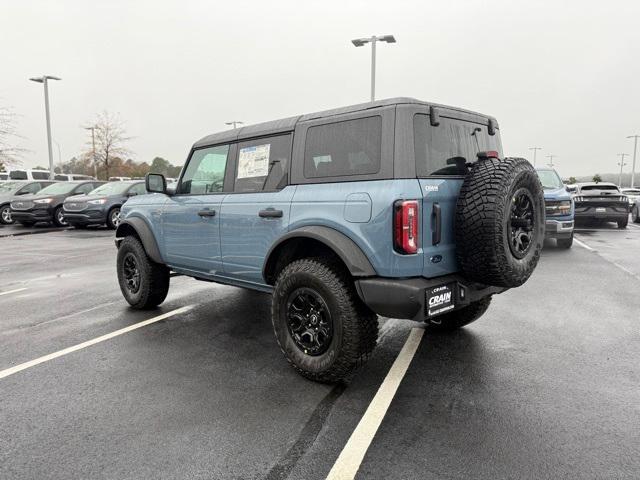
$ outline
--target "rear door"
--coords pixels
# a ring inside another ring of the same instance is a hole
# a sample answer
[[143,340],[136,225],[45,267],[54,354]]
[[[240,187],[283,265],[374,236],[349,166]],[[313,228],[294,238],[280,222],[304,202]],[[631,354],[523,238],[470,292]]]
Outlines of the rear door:
[[487,125],[466,120],[445,117],[441,115],[436,125],[431,124],[430,117],[425,110],[414,115],[413,122],[416,171],[422,191],[422,231],[424,258],[423,276],[428,278],[453,273],[458,270],[455,254],[455,217],[457,198],[467,170],[467,163],[476,162],[478,151],[495,150],[502,154],[499,132],[492,136],[488,134]]
[[287,185],[292,146],[292,133],[286,133],[242,141],[238,144],[236,157],[234,163],[233,192],[226,196],[221,205],[221,234],[222,260],[225,276],[247,282],[263,284],[262,269],[266,254],[277,238],[288,230],[291,201],[296,187]]

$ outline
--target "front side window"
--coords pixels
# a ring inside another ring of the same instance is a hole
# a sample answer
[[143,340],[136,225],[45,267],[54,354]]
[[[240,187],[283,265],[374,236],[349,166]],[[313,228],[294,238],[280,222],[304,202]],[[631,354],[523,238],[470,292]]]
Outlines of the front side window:
[[306,136],[304,166],[304,174],[305,178],[334,177],[374,174],[379,172],[381,161],[381,143],[382,121],[381,116],[375,116],[310,127],[307,132]]
[[74,193],[77,194],[87,194],[93,190],[94,190],[95,186],[93,184],[89,183],[87,184],[83,184],[77,187]]
[[42,189],[38,183],[31,183],[27,185],[20,189],[19,194],[33,194],[38,192]]
[[218,193],[223,191],[224,179],[229,151],[229,145],[222,145],[201,149],[194,151],[187,166],[181,181],[179,194],[199,194]]
[[129,191],[130,194],[137,195],[146,194],[146,188],[144,183],[133,185]]
[[289,165],[291,154],[291,134],[240,142],[238,152],[238,159],[234,187],[235,192],[250,192],[274,190],[281,187]]
[[441,118],[439,126],[432,126],[428,115],[417,113],[414,117],[414,146],[416,166],[416,170],[419,177],[432,176],[463,175],[467,173],[467,163],[474,163],[477,159],[477,153],[481,151],[498,151],[502,157],[502,149],[498,130],[492,137],[488,134],[486,125],[454,119]]

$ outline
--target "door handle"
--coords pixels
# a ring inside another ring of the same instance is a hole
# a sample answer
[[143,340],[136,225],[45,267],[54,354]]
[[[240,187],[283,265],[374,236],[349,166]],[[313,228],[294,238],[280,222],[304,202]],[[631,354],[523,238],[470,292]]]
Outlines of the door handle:
[[433,203],[432,216],[434,219],[434,229],[432,235],[432,245],[438,245],[441,241],[441,206],[437,203]]
[[205,209],[197,212],[200,217],[212,217],[216,215],[216,211],[215,210]]
[[262,218],[279,218],[283,216],[283,211],[281,210],[277,210],[273,208],[266,208],[268,209],[261,210],[258,212],[258,216]]

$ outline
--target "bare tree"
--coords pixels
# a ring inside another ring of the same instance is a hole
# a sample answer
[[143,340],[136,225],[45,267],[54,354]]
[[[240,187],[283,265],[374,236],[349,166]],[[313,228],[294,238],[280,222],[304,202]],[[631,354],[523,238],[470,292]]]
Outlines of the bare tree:
[[25,149],[18,147],[15,143],[17,139],[22,138],[17,134],[16,123],[16,115],[10,108],[4,107],[0,107],[0,170],[3,170],[7,167],[13,166],[20,163],[20,159],[25,151]]
[[[93,127],[95,135],[95,160],[105,172],[105,179],[109,179],[111,163],[117,158],[125,158],[131,154],[130,150],[124,146],[131,138],[126,135],[126,131],[124,127],[124,123],[117,114],[112,114],[106,111],[97,115],[96,120],[91,124],[86,126],[88,128]],[[93,147],[91,139],[87,143],[88,150],[83,151],[84,157],[93,158]]]

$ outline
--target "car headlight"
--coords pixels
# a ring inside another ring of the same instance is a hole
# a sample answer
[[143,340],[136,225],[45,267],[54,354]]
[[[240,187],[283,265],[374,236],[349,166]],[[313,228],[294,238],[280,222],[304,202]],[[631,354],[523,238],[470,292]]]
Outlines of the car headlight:
[[570,214],[571,210],[571,200],[562,200],[564,201],[552,202],[548,202],[546,205],[546,215],[555,215],[557,216]]
[[105,204],[107,200],[105,199],[95,199],[97,200],[93,200],[87,201],[88,204],[99,205]]
[[39,204],[48,204],[52,202],[54,200],[51,198],[46,198],[42,199],[34,200],[34,203]]

